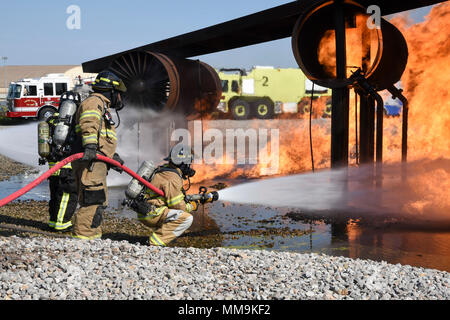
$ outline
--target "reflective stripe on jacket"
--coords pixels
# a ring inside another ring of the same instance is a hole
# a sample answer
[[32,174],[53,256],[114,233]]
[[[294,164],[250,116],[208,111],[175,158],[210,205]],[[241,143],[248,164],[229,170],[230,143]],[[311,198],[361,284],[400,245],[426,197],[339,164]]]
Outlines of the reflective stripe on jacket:
[[83,147],[88,144],[98,144],[98,150],[111,159],[116,151],[117,141],[117,136],[114,127],[107,123],[104,117],[105,111],[109,112],[110,101],[102,95],[97,93],[93,93],[86,99],[82,102],[75,115],[75,131],[81,138],[81,142]]

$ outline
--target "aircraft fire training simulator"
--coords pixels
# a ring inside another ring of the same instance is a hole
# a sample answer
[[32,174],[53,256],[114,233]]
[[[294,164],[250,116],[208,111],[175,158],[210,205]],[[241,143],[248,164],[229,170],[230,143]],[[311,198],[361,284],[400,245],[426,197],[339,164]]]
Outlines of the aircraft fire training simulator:
[[[129,90],[124,99],[143,108],[163,109],[168,108],[187,114],[193,111],[196,104],[201,104],[202,111],[217,107],[221,94],[220,79],[213,68],[201,61],[188,58],[284,38],[291,37],[293,54],[300,68],[310,80],[319,85],[332,89],[331,150],[331,168],[348,167],[349,139],[349,89],[354,88],[357,92],[361,103],[360,128],[360,164],[376,164],[377,172],[381,170],[383,141],[383,116],[375,116],[375,110],[383,113],[383,101],[377,92],[386,89],[395,97],[400,99],[404,105],[402,119],[402,162],[407,161],[407,136],[408,114],[407,99],[394,84],[398,82],[406,67],[408,56],[407,44],[400,31],[382,17],[380,27],[369,30],[361,27],[370,16],[367,12],[367,6],[374,5],[379,7],[383,16],[439,3],[444,1],[434,0],[389,1],[385,0],[337,0],[333,1],[299,0],[209,27],[83,63],[84,72],[99,72],[107,68],[122,77]],[[363,31],[361,45],[363,49],[359,65],[349,67],[347,61],[346,37],[351,29]],[[328,66],[319,62],[318,48],[330,32],[334,35],[333,40],[335,64]]]

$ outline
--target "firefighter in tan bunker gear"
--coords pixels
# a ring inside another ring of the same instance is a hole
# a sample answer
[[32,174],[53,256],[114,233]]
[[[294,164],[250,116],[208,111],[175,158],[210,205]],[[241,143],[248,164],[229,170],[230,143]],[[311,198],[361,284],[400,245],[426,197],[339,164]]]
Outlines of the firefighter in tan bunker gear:
[[[106,179],[109,167],[106,163],[95,160],[97,153],[113,159],[123,164],[123,162],[116,153],[117,137],[110,111],[110,107],[119,110],[124,107],[119,92],[126,92],[126,88],[122,81],[114,74],[108,71],[99,72],[92,86],[94,92],[82,102],[75,115],[77,139],[78,150],[75,152],[84,152],[83,158],[74,162],[73,166],[76,177],[79,194],[79,201],[80,207],[74,219],[73,237],[83,239],[96,239],[102,236],[101,224],[103,219],[103,212],[108,204],[108,197]],[[113,166],[113,169],[120,171]]]
[[191,225],[193,221],[193,217],[189,212],[196,211],[199,205],[198,201],[185,202],[185,193],[183,187],[183,180],[193,176],[195,172],[190,166],[193,158],[190,150],[186,145],[178,144],[172,148],[169,157],[164,159],[168,161],[168,163],[157,168],[152,176],[150,183],[157,188],[163,191],[165,196],[161,196],[148,189],[145,190],[145,197],[141,200],[136,200],[130,207],[137,212],[139,221],[154,230],[149,237],[149,244],[156,246],[165,246],[185,232]]

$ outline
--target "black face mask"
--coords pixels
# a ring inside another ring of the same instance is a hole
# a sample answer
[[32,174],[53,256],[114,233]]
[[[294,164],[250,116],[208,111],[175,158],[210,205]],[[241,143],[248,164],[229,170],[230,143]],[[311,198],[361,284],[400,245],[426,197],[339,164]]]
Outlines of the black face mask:
[[[118,93],[113,90],[109,91],[103,91],[95,90],[94,88],[94,92],[102,94],[104,97],[111,101],[110,108],[111,108],[115,109],[118,120],[118,124],[117,124],[116,128],[118,128],[120,124],[120,118],[118,112],[119,111],[124,108],[124,104],[118,97]],[[112,125],[116,124],[113,121],[109,123],[111,124]]]
[[184,180],[194,176],[196,172],[195,170],[190,167],[190,165],[184,164],[183,164],[180,166],[179,167],[182,172]]
[[114,91],[113,91],[111,95],[111,108],[113,108],[117,111],[119,111],[123,109],[125,105],[122,100],[118,98],[118,94],[120,94]]

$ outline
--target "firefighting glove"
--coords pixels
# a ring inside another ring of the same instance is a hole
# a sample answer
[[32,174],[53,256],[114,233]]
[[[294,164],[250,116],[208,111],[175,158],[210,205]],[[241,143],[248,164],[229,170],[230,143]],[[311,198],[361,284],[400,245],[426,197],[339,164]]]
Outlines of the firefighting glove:
[[[114,154],[112,159],[118,162],[122,165],[124,164],[123,158],[122,160],[121,157],[116,153]],[[120,167],[114,166],[112,166],[112,169],[120,173],[124,172],[122,171],[124,170]]]
[[141,201],[137,200],[134,200],[131,204],[131,208],[136,212],[140,214],[145,215],[151,211],[153,210],[153,206],[146,201],[145,200]]
[[95,144],[87,144],[85,147],[84,153],[82,159],[80,160],[87,161],[91,161],[95,159],[96,159],[97,153],[97,145]]
[[199,201],[190,201],[189,203],[192,207],[192,211],[197,211],[198,208],[200,203]]

